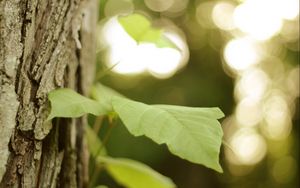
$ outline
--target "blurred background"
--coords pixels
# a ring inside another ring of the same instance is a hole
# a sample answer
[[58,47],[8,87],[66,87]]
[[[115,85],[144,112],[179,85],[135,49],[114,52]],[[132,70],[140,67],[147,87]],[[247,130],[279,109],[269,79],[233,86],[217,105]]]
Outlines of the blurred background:
[[[113,67],[111,71],[101,78],[100,82],[113,88],[132,99],[150,104],[167,104],[203,107],[220,107],[227,116],[221,120],[225,140],[230,147],[222,146],[220,162],[225,172],[220,174],[204,167],[190,163],[170,154],[165,146],[158,146],[148,139],[143,137],[136,138],[130,135],[121,123],[114,127],[106,146],[110,156],[133,158],[149,165],[156,170],[172,179],[179,188],[216,188],[220,187],[239,188],[280,188],[294,188],[299,187],[299,65],[299,0],[218,0],[214,1],[196,0],[100,0],[98,38],[98,70],[103,71]],[[116,16],[129,14],[137,12],[151,18],[153,25],[164,29],[164,34],[179,47],[179,49],[159,48],[153,46],[137,45],[121,27]],[[112,188],[119,187],[105,173],[101,173],[95,180]]]

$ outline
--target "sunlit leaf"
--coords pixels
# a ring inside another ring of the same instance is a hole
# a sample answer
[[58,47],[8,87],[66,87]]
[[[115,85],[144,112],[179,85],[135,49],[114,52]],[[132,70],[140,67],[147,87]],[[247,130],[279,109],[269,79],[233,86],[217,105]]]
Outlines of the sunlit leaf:
[[85,114],[89,113],[97,116],[100,115],[106,114],[106,112],[104,108],[96,101],[83,96],[77,93],[71,89],[65,88],[60,89],[54,90],[49,93],[48,98],[51,104],[51,111],[49,117],[48,115],[48,120],[50,120],[55,117],[64,117],[68,118],[73,117],[79,117]]
[[128,34],[134,39],[138,42],[140,41],[144,34],[146,32],[150,29],[151,25],[150,21],[144,16],[140,14],[131,14],[131,15],[119,17],[119,21],[120,23]]
[[131,188],[172,188],[176,187],[172,180],[160,174],[152,169],[148,166],[142,163],[133,160],[127,159],[119,159],[104,157],[97,158],[98,162],[103,163],[105,167],[113,178],[120,184],[126,187]]
[[160,48],[171,47],[179,50],[179,49],[171,40],[164,36],[163,36],[155,42],[156,46]]
[[140,37],[139,41],[142,42],[149,42],[156,43],[156,41],[157,41],[161,38],[162,34],[162,30],[154,28],[149,28],[148,30],[144,32],[142,36]]
[[86,126],[86,137],[89,150],[89,151],[94,158],[95,158],[100,155],[106,155],[106,153],[107,153],[105,148],[100,140],[100,139],[95,132],[90,126]]
[[127,16],[122,16],[118,18],[119,22],[127,33],[138,43],[152,43],[156,45],[157,47],[162,48],[166,47],[179,49],[176,46],[173,42],[163,35],[163,30],[161,29],[155,28],[151,26],[151,22],[144,16],[140,14],[135,13]]
[[172,153],[182,158],[198,164],[202,164],[219,172],[222,172],[222,168],[219,164],[219,154],[223,133],[220,124],[216,119],[223,117],[223,113],[217,108],[197,108],[176,106],[164,105],[148,105],[123,98],[115,97],[112,100],[113,107],[131,134],[138,136],[144,135],[150,138],[158,144],[166,144]]

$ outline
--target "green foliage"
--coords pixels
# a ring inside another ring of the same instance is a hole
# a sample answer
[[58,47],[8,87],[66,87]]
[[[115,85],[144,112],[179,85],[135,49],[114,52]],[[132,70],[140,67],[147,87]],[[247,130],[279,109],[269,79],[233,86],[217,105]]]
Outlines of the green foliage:
[[[93,96],[97,101],[92,100],[80,95],[69,89],[60,89],[50,92],[49,99],[51,102],[51,112],[48,119],[55,117],[77,117],[86,113],[90,113],[95,115],[116,113],[120,118],[131,134],[135,136],[139,136],[144,135],[150,138],[158,144],[166,144],[172,153],[182,158],[198,164],[202,164],[219,172],[223,172],[219,162],[219,154],[223,133],[220,125],[217,119],[223,117],[223,113],[217,108],[196,108],[176,106],[166,105],[148,105],[130,100],[123,97],[119,94],[111,89],[99,84],[93,88]],[[88,131],[89,139],[95,140],[94,135]]]
[[[88,113],[98,116],[101,115],[108,115],[113,119],[117,114],[132,135],[137,136],[145,135],[158,144],[166,144],[172,153],[182,158],[198,164],[202,164],[219,172],[223,172],[219,162],[219,154],[223,133],[220,125],[217,119],[223,117],[223,113],[217,108],[197,108],[167,105],[149,105],[131,100],[126,98],[112,89],[97,83],[92,90],[92,96],[95,100],[87,98],[77,93],[70,89],[59,89],[49,92],[49,98],[51,105],[51,111],[48,120],[57,117],[78,117]],[[91,154],[97,160],[98,164],[104,164],[104,166],[117,182],[130,188],[138,188],[142,187],[147,188],[171,188],[175,186],[171,180],[161,175],[145,165],[135,161],[127,159],[115,159],[108,157],[102,157],[107,155],[104,147],[98,136],[91,128],[87,127],[86,132],[86,137]]]
[[133,160],[125,159],[115,159],[107,156],[107,153],[105,149],[103,144],[97,136],[95,132],[87,125],[86,133],[87,143],[89,147],[89,150],[93,158],[97,159],[97,165],[105,168],[118,183],[129,188],[147,187],[152,188],[152,187],[159,188],[169,188],[176,187],[172,181],[168,178],[160,174],[149,167],[139,162]]
[[47,120],[51,120],[55,117],[70,117],[68,118],[75,117],[79,117],[83,115],[88,113],[92,114],[96,116],[106,114],[106,112],[102,105],[101,105],[96,101],[85,97],[77,93],[71,89],[65,88],[61,88],[63,89],[59,89],[51,91],[48,95],[49,100],[51,104],[51,110],[50,115],[49,115]]
[[177,49],[176,45],[163,35],[163,30],[161,29],[155,28],[151,26],[151,22],[144,16],[140,14],[135,14],[137,13],[126,16],[119,17],[119,22],[127,33],[138,43],[152,43],[156,45],[157,47],[162,48],[167,47],[171,48],[175,48]]
[[222,141],[223,132],[219,123],[217,120],[225,115],[217,108],[196,108],[176,106],[166,105],[148,105],[123,98],[118,97],[114,97],[112,101],[113,107],[132,135],[137,136],[145,135],[150,138],[158,144],[166,144],[171,152],[176,155],[195,163],[202,164],[219,172],[222,172],[222,168],[219,164],[219,152]]
[[98,162],[103,164],[106,169],[115,180],[122,185],[131,188],[172,188],[176,187],[172,180],[158,173],[146,165],[142,163],[133,160],[127,159],[119,159],[107,157],[98,157],[97,160]]

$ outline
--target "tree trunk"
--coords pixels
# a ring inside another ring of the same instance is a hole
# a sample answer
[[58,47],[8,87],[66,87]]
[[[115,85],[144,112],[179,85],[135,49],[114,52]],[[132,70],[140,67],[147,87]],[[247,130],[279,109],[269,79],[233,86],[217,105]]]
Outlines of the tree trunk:
[[98,10],[97,0],[0,0],[0,187],[23,187],[27,188],[40,187],[86,187],[88,179],[87,163],[88,159],[83,140],[84,128],[86,120],[82,118],[77,120],[71,119],[62,119],[47,123],[45,120],[49,112],[49,104],[47,100],[47,93],[55,88],[62,87],[72,88],[82,94],[86,95],[93,78],[95,55],[95,33]]

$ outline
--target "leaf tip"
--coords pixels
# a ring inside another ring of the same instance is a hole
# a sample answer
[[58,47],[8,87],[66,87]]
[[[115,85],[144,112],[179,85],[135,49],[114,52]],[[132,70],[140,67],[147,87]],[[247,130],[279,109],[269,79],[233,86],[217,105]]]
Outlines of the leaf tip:
[[216,109],[215,107],[215,109],[217,116],[216,118],[219,119],[223,118],[224,116],[225,118],[225,115],[221,109],[217,107]]
[[217,168],[213,169],[220,173],[223,173],[223,170],[220,164],[218,164]]

